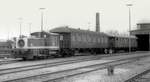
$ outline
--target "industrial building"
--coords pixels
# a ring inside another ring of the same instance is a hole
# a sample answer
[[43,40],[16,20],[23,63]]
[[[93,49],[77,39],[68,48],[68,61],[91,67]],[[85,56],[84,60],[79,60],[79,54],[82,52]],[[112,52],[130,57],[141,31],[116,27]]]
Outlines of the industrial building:
[[137,23],[137,29],[136,30],[132,30],[130,33],[132,34],[130,35],[135,35],[138,39],[137,40],[138,46],[138,50],[147,51],[149,51],[150,49],[150,23]]

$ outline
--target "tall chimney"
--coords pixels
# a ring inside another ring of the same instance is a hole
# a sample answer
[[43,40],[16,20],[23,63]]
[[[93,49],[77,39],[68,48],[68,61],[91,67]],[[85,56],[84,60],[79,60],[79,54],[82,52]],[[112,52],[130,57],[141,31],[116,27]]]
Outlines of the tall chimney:
[[97,11],[96,16],[96,32],[100,32],[100,24],[99,21],[100,23],[99,17],[99,13]]

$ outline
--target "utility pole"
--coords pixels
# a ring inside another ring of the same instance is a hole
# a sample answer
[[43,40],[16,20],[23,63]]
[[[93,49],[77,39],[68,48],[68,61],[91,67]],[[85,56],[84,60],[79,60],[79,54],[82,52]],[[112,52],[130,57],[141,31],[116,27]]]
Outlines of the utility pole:
[[20,31],[20,36],[19,36],[21,39],[22,35],[22,22],[23,18],[20,17],[19,19],[19,23]]
[[29,37],[31,33],[31,27],[32,23],[29,23]]
[[[129,16],[129,35],[130,37],[131,25],[131,8],[132,4],[126,4],[127,8],[128,6]],[[131,52],[131,38],[129,38],[129,52]]]

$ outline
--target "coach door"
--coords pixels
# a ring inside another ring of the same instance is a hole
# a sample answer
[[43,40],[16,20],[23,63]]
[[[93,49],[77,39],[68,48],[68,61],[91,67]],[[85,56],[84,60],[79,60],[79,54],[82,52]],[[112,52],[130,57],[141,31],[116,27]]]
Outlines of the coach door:
[[64,34],[61,34],[60,37],[60,48],[70,48],[70,34],[66,34],[68,33]]

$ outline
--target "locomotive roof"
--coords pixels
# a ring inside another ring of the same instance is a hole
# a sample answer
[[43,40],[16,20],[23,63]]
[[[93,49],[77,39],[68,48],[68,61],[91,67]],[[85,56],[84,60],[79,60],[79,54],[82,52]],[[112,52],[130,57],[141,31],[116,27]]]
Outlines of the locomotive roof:
[[50,32],[57,33],[86,33],[95,34],[99,34],[107,36],[108,35],[102,32],[97,32],[86,30],[77,29],[68,27],[69,26],[61,26],[63,27],[58,27],[51,30],[50,31]]

